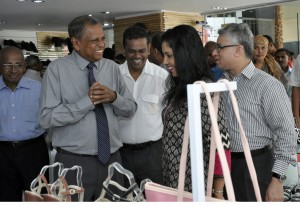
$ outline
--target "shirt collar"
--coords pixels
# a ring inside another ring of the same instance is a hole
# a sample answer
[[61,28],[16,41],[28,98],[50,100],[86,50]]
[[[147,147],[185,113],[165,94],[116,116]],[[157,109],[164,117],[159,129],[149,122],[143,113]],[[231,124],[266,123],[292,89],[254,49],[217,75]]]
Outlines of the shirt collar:
[[[152,64],[154,63],[150,63],[148,59],[147,58],[146,63],[141,74],[146,73],[144,74],[148,74],[154,76],[154,70],[152,66],[151,68],[151,64]],[[129,70],[127,62],[127,60],[122,64],[125,66],[125,70],[122,70],[121,73],[128,76],[131,76]]]
[[3,76],[0,76],[0,90],[1,90],[6,87],[6,86],[3,80]]
[[[19,82],[16,88],[16,89],[21,88],[30,88],[30,84],[27,78],[23,77],[22,77]],[[2,90],[4,88],[8,88],[4,82],[3,78],[4,77],[0,76],[0,90]]]
[[[73,49],[71,56],[72,54],[72,58],[73,57],[80,68],[81,70],[85,70],[87,65],[90,63],[90,62],[81,56],[74,50]],[[95,64],[97,68],[95,69],[98,69],[100,65],[100,61],[102,60],[100,60],[93,63]]]
[[[241,75],[248,79],[252,79],[251,78],[253,75],[256,69],[256,68],[252,61],[242,70],[242,72],[238,75],[236,76],[241,76]],[[229,75],[229,73],[230,72],[226,71],[225,70],[224,75],[226,78],[227,79],[231,79]]]
[[40,74],[40,71],[38,71],[31,69],[26,69],[26,73],[28,70],[28,72],[36,74]]

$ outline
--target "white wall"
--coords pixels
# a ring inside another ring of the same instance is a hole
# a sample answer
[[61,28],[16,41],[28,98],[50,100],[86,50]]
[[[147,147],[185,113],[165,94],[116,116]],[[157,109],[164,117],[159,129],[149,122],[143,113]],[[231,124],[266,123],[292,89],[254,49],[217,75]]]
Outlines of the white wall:
[[[29,42],[31,41],[32,42],[37,46],[37,39],[36,32],[38,31],[31,31],[13,30],[0,30],[0,43],[3,48],[4,45],[3,40],[13,40],[18,43],[22,41]],[[112,45],[114,42],[114,34],[113,29],[109,29],[104,31],[106,36],[106,47],[112,47]]]
[[4,45],[3,40],[13,40],[18,43],[22,41],[29,42],[31,41],[32,42],[36,45],[37,45],[36,31],[30,31],[12,30],[1,30],[0,33],[0,43],[3,48]]
[[110,30],[105,30],[106,40],[106,47],[108,47],[112,48],[112,46],[114,43],[114,33],[113,29],[108,29]]
[[284,42],[288,42],[297,41],[297,14],[299,14],[300,12],[300,7],[296,7],[284,6],[282,8],[283,15],[282,13],[283,19],[283,38]]

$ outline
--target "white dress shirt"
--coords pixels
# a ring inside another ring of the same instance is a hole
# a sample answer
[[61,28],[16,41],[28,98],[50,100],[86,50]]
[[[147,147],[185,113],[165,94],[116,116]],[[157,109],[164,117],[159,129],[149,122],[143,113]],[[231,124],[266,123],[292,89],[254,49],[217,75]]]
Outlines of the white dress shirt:
[[290,81],[290,85],[296,87],[300,87],[300,55],[298,55],[293,65],[292,74],[291,72]]
[[123,64],[119,66],[123,77],[126,84],[129,90],[132,94],[138,106],[137,110],[135,114],[131,119],[122,117],[119,118],[120,130],[120,135],[123,143],[130,144],[136,144],[159,140],[162,135],[163,127],[161,115],[162,110],[164,107],[162,104],[163,96],[165,92],[165,81],[169,73],[164,69],[152,63],[147,60],[144,68],[141,74],[136,81],[132,77],[130,73],[128,68],[127,61]]

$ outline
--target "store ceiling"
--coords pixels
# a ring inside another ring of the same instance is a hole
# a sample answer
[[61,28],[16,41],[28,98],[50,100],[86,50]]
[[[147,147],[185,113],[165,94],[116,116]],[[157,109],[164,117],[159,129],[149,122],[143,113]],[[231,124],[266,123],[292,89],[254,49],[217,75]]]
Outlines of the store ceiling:
[[[300,0],[253,0],[249,1],[241,0],[160,0],[45,0],[46,2],[37,4],[30,1],[32,0],[25,0],[21,2],[14,0],[1,0],[0,5],[0,22],[7,22],[4,24],[0,24],[0,30],[16,30],[39,31],[67,31],[67,25],[75,16],[91,14],[103,23],[112,23],[114,18],[119,17],[161,11],[163,10],[170,11],[196,13],[215,13],[224,11],[213,10],[212,7],[221,7],[226,8],[231,11],[232,10],[266,6],[274,3],[278,4],[284,2],[293,2],[300,6]],[[108,11],[113,13],[106,15],[102,13]],[[43,24],[40,26],[37,24]]]

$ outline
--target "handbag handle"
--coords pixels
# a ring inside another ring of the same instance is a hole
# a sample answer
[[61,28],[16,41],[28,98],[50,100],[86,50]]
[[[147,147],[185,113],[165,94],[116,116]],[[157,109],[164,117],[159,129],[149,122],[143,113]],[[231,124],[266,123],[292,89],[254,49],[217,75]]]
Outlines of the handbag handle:
[[[208,171],[208,173],[206,195],[210,197],[212,196],[213,176],[215,164],[216,150],[217,148],[220,155],[219,158],[220,158],[221,164],[223,170],[223,174],[224,178],[229,201],[235,201],[235,197],[233,188],[232,183],[230,172],[227,161],[225,159],[225,152],[223,146],[220,135],[219,129],[215,130],[214,125],[212,125],[211,128],[211,138],[210,155]],[[208,106],[209,107],[213,107],[210,105],[213,105],[214,112],[210,112],[211,117],[213,114],[216,119],[217,119],[217,115],[219,100],[219,95],[220,93],[216,92],[218,93],[214,93],[213,100],[211,104],[211,98],[209,94],[209,98],[207,98]],[[220,140],[222,145],[218,148],[217,141],[218,140]],[[203,87],[203,88],[206,93],[206,87],[206,86]],[[222,153],[219,149],[220,148],[224,153]],[[207,93],[204,94],[207,96]],[[224,166],[226,166],[225,168],[224,170]]]
[[60,175],[62,170],[64,167],[62,163],[58,162],[55,163],[51,165],[45,165],[41,170],[37,178],[34,179],[31,183],[30,187],[31,191],[36,193],[39,194],[41,193],[41,189],[44,187],[46,187],[47,191],[49,194],[51,193],[50,190],[51,185],[49,184],[45,176],[45,172],[50,168],[53,168],[58,167],[58,176]]
[[177,202],[181,202],[183,201],[184,187],[185,179],[186,163],[188,151],[189,133],[189,119],[187,114],[184,127],[184,135],[183,139],[181,156],[180,161],[179,175],[178,182],[178,193]]
[[240,134],[243,148],[246,160],[247,165],[249,170],[250,175],[253,185],[257,201],[262,201],[259,187],[257,177],[256,171],[254,166],[253,161],[251,154],[250,149],[246,136],[245,132],[242,125],[240,115],[237,101],[232,89],[229,83],[231,83],[229,81],[225,79],[222,79],[217,82],[224,82],[226,85],[228,89],[230,96],[234,113],[235,113],[236,118],[239,125]]
[[[198,81],[193,84],[201,84],[205,92],[205,94],[207,98],[209,113],[211,114],[211,121],[213,132],[212,132],[216,137],[217,148],[220,155],[220,159],[222,167],[224,174],[225,182],[227,187],[228,197],[230,201],[235,201],[235,198],[231,179],[229,169],[226,158],[225,153],[221,139],[221,138],[218,127],[216,115],[212,102],[211,98],[209,93],[205,82],[201,81]],[[184,128],[184,136],[182,146],[182,150],[180,162],[179,176],[178,183],[178,194],[177,201],[182,201],[183,199],[184,187],[186,164],[188,150],[189,134],[189,120],[187,115]]]
[[[118,162],[113,162],[115,163],[110,164],[108,168],[108,175],[107,179],[103,182],[103,186],[108,186],[112,178],[114,173],[114,169],[115,169],[120,173],[124,175],[128,178],[129,184],[131,186],[132,186],[137,183],[136,182],[132,173],[128,170],[123,168]],[[133,190],[133,192],[137,195],[141,195],[142,193],[140,189],[139,189],[137,185]]]
[[[78,194],[78,201],[83,201],[84,192],[84,188],[82,186],[82,167],[77,165],[76,165],[71,168],[67,168],[63,169],[58,179],[53,183],[51,187],[51,194],[63,201],[72,201],[71,196],[71,195],[76,194]],[[65,177],[68,171],[72,171],[71,170],[77,171],[76,175],[76,179],[77,185],[68,185],[67,181],[66,181]]]
[[[241,133],[242,144],[244,151],[248,168],[250,173],[256,196],[257,201],[261,201],[261,197],[259,187],[255,170],[248,143],[243,127],[241,123],[238,106],[235,96],[228,80],[224,79],[221,80],[217,82],[224,82],[230,94],[230,96],[232,103],[235,115],[236,115],[239,125],[240,135]],[[207,194],[211,196],[212,190],[212,175],[214,167],[214,160],[210,159],[212,158],[210,156],[209,169],[207,187]],[[219,92],[214,93],[213,102],[215,108],[218,103],[219,99]],[[215,151],[215,144],[213,140],[212,140],[211,144],[210,155],[211,155],[216,152]]]
[[135,180],[133,174],[128,170],[123,168],[118,162],[113,162],[115,163],[110,164],[108,168],[108,177],[106,181],[107,182],[109,182],[113,176],[114,174],[114,169],[115,169],[120,173],[124,175],[128,178],[129,184],[131,185],[135,183]]
[[226,158],[225,151],[223,146],[221,137],[217,121],[218,101],[219,101],[218,97],[215,97],[213,102],[210,94],[207,87],[207,83],[203,81],[197,81],[196,84],[201,84],[201,85],[206,96],[208,107],[209,112],[211,120],[211,143],[210,160],[208,176],[210,176],[210,178],[208,178],[207,187],[207,195],[211,196],[212,189],[213,173],[214,166],[215,162],[215,153],[216,155],[215,149],[217,148],[223,172],[228,198],[229,201],[235,201],[235,198],[230,172]]

